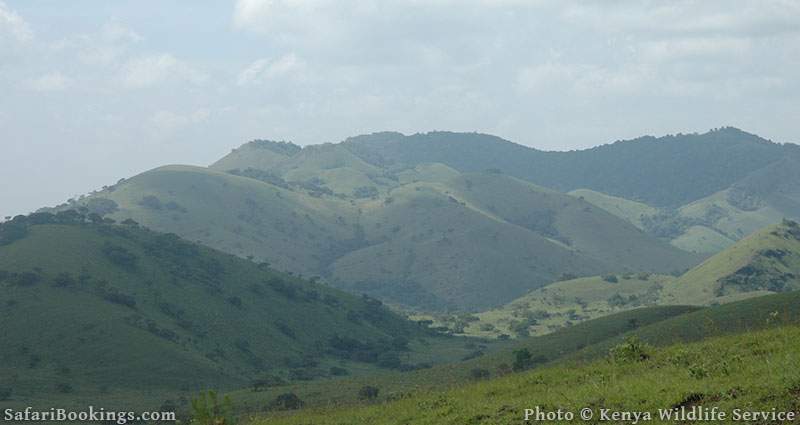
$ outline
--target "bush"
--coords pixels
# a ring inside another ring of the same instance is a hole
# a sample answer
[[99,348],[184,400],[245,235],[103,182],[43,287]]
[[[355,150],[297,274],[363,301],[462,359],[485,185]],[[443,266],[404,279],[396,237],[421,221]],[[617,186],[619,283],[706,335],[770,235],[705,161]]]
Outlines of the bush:
[[367,385],[361,388],[358,393],[358,398],[361,400],[373,400],[377,398],[379,394],[379,389],[376,387]]
[[74,391],[73,387],[68,383],[57,383],[55,387],[57,392],[66,394],[71,393]]
[[221,402],[214,391],[202,392],[197,398],[191,398],[191,408],[192,424],[203,425],[217,425],[234,424],[232,413],[232,403],[229,397],[225,396]]
[[524,348],[519,350],[515,350],[513,353],[514,357],[514,361],[512,365],[512,369],[516,372],[525,370],[531,368],[533,365],[533,356],[527,348]]
[[298,410],[305,404],[295,393],[289,392],[277,396],[275,400],[271,404],[272,409],[286,410]]
[[10,400],[13,393],[13,390],[10,388],[0,388],[0,401],[6,401]]
[[162,210],[163,206],[159,198],[155,196],[151,195],[147,195],[140,200],[139,205],[149,209],[158,210]]
[[136,268],[138,260],[138,257],[123,247],[111,244],[106,242],[102,250],[103,253],[109,261],[125,269],[132,270]]
[[604,275],[602,278],[605,282],[612,283],[618,283],[618,279],[616,275],[610,274],[606,274],[608,275]]
[[490,378],[491,374],[489,370],[484,368],[475,368],[470,371],[470,377],[473,379],[485,379]]
[[644,361],[650,358],[648,352],[651,348],[649,346],[641,341],[635,336],[627,337],[624,342],[612,348],[609,353],[612,360],[617,363],[627,363]]

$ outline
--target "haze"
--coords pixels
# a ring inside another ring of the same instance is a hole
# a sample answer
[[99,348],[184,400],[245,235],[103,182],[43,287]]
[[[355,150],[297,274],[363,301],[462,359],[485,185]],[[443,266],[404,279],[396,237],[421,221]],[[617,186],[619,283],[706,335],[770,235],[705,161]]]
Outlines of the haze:
[[441,130],[486,132],[541,149],[577,149],[641,135],[701,131],[729,124],[777,141],[798,141],[797,127],[800,62],[800,3],[789,1],[739,2],[580,2],[499,0],[407,2],[386,1],[242,0],[236,2],[74,1],[65,9],[61,1],[0,1],[0,217],[32,211],[165,163],[208,164],[248,139],[265,138],[307,144],[339,141],[352,135],[392,129],[407,133]]

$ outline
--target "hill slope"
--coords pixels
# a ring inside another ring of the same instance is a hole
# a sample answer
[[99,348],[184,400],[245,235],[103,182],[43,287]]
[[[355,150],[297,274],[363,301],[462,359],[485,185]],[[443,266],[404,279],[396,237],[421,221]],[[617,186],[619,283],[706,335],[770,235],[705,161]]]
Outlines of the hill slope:
[[[640,270],[669,273],[696,265],[696,258],[653,238],[620,219],[579,199],[500,174],[486,173],[463,174],[441,164],[424,164],[400,170],[380,169],[366,163],[338,144],[295,150],[270,170],[235,169],[228,173],[200,167],[166,166],[135,176],[65,208],[84,206],[120,221],[130,217],[151,229],[172,233],[236,255],[269,261],[276,269],[320,277],[338,287],[418,309],[478,309],[501,305],[530,290],[555,280],[563,272],[592,275],[608,272]],[[270,150],[261,143],[241,148],[250,154],[226,159],[223,164],[231,167],[244,157],[253,164],[269,162],[289,147],[269,142]],[[263,161],[253,157],[264,150],[268,158]]]
[[[659,409],[670,411],[683,407],[701,406],[707,408],[715,407],[731,416],[735,408],[741,411],[792,412],[796,411],[798,376],[793,367],[800,359],[800,347],[793,342],[800,336],[800,327],[790,326],[741,335],[713,338],[701,342],[658,349],[633,343],[620,346],[620,354],[608,360],[553,366],[491,380],[465,385],[443,392],[423,393],[382,404],[303,412],[295,415],[269,417],[256,424],[334,424],[349,423],[356,417],[360,423],[395,424],[398,418],[417,424],[462,424],[466,423],[501,424],[521,422],[526,410],[539,406],[550,411],[561,409],[576,414],[583,408],[589,407],[597,419],[601,408],[608,408],[613,412],[648,412],[656,423],[676,423],[675,419],[660,419]],[[647,355],[641,362],[632,359],[641,353]],[[619,418],[618,422],[634,422],[633,418]],[[551,423],[575,423],[567,420],[552,420]],[[764,422],[786,422],[767,418]],[[624,357],[624,352],[631,352],[631,357]]]
[[[0,374],[4,385],[13,388],[13,400],[73,400],[85,396],[133,403],[145,393],[155,397],[201,389],[241,387],[263,377],[280,381],[312,379],[328,375],[330,367],[358,370],[406,367],[419,361],[413,347],[420,347],[421,338],[433,351],[435,339],[422,328],[390,312],[374,299],[355,297],[327,287],[282,274],[261,265],[178,239],[175,235],[157,234],[132,224],[122,225],[89,222],[75,211],[53,214],[33,214],[0,225],[0,324],[5,341],[0,347]],[[448,354],[457,358],[469,350],[463,349]],[[436,361],[445,361],[449,355],[441,355]]]
[[800,224],[790,221],[785,221],[778,225],[770,226],[740,241],[689,271],[671,284],[666,286],[662,292],[660,302],[671,304],[700,304],[723,301],[727,298],[745,296],[749,293],[770,292],[781,292],[800,289]]

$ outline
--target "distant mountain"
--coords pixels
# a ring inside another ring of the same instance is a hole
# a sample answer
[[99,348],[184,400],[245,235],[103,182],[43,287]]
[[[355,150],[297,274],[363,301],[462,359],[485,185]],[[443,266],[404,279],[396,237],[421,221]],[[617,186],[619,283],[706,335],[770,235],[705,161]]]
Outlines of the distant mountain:
[[416,164],[424,162],[440,162],[461,171],[480,171],[495,169],[549,188],[566,191],[585,188],[657,206],[679,206],[702,198],[724,189],[756,170],[789,156],[800,159],[800,149],[795,145],[777,144],[734,128],[727,127],[701,134],[676,135],[656,138],[648,136],[583,150],[566,152],[547,152],[525,147],[490,135],[437,132],[407,136],[397,133],[380,133],[348,139],[343,144],[369,162],[380,164]]
[[184,241],[173,235],[155,233],[132,224],[108,224],[95,215],[87,217],[71,211],[57,214],[36,214],[0,224],[0,321],[4,342],[0,346],[0,374],[4,391],[10,391],[10,400],[42,400],[72,402],[79,399],[144,400],[154,393],[161,397],[213,388],[244,387],[259,379],[272,384],[318,378],[355,371],[385,368],[413,368],[418,361],[415,347],[428,346],[438,338],[385,308],[378,300],[353,296],[331,288],[273,271],[268,267]]
[[[154,230],[170,232],[233,254],[269,261],[277,269],[321,277],[335,286],[410,307],[429,310],[486,308],[503,304],[532,289],[553,281],[564,272],[587,276],[612,271],[678,272],[697,263],[695,257],[648,236],[623,220],[582,200],[498,173],[461,173],[440,163],[396,168],[382,168],[364,161],[342,145],[322,145],[295,150],[283,144],[258,142],[245,145],[212,167],[165,166],[128,179],[75,204],[101,210],[116,220],[131,218]],[[262,163],[259,154],[266,151],[267,162],[283,154],[283,161],[271,162],[269,170],[248,167]],[[218,172],[219,165],[247,167]]]

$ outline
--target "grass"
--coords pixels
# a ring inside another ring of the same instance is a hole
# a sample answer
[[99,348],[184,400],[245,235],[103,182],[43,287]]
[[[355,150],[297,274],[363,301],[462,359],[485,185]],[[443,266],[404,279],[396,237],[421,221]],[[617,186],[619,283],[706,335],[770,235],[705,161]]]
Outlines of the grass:
[[657,423],[674,422],[658,420],[658,410],[686,406],[716,407],[731,414],[733,409],[795,411],[800,407],[800,375],[795,366],[800,361],[799,326],[788,326],[657,349],[645,347],[646,360],[629,362],[600,359],[589,362],[570,362],[487,381],[466,385],[443,392],[421,393],[395,401],[336,409],[314,409],[287,416],[278,415],[254,420],[253,424],[310,424],[321,425],[368,424],[506,424],[523,422],[524,411],[538,406],[550,410],[561,409],[577,413],[582,408],[651,412]]

